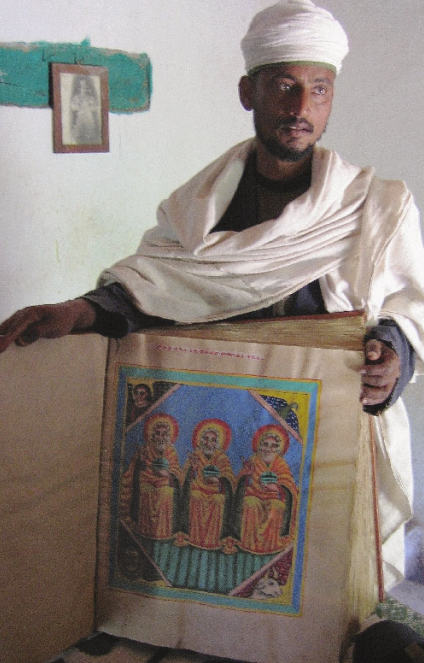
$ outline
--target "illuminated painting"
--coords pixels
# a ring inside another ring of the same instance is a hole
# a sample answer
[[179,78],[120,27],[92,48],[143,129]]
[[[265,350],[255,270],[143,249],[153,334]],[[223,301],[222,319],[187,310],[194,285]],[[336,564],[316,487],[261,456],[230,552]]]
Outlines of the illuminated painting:
[[303,575],[307,541],[305,536],[312,480],[312,470],[319,404],[320,382],[315,380],[295,380],[120,366],[117,380],[113,472],[112,476],[109,586],[124,591],[185,601],[199,601],[213,605],[297,615],[301,610]]

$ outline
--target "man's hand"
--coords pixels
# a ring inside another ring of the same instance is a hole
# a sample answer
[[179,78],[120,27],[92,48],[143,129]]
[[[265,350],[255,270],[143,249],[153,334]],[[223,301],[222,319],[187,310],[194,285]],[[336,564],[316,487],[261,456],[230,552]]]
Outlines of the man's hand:
[[362,383],[362,387],[360,397],[361,404],[371,406],[383,403],[390,395],[401,373],[400,359],[396,353],[383,342],[373,339],[371,339],[366,342],[364,351],[365,355],[365,364],[361,367]]
[[58,304],[33,306],[18,311],[0,325],[0,352],[2,352],[13,342],[20,346],[26,346],[41,338],[57,338],[79,330],[87,330],[94,324],[96,315],[95,310],[87,300],[77,299]]

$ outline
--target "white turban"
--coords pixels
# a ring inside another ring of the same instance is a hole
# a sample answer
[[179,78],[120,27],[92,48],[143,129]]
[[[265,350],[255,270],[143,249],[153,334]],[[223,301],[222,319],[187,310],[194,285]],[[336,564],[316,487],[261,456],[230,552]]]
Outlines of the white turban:
[[324,66],[338,73],[341,68],[342,61],[348,52],[348,41],[346,33],[338,21],[327,11],[317,6],[310,0],[282,0],[258,13],[253,19],[246,35],[241,42],[241,46],[248,74],[266,65],[282,63],[304,63]]

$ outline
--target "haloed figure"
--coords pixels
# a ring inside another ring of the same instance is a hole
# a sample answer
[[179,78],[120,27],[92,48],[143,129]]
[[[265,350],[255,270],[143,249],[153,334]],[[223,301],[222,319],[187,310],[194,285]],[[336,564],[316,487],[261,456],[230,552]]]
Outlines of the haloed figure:
[[187,461],[184,470],[183,509],[183,529],[188,536],[189,543],[202,548],[215,549],[224,545],[223,539],[229,534],[229,519],[235,479],[231,465],[226,453],[231,441],[231,431],[227,423],[219,419],[208,419],[202,421],[195,427],[192,438],[192,442],[194,450]]
[[160,540],[171,538],[176,529],[177,505],[179,494],[180,467],[177,455],[173,446],[178,435],[178,424],[172,416],[162,413],[155,413],[146,419],[144,426],[144,436],[145,442],[135,453],[128,468],[122,477],[121,488],[121,516],[134,527],[138,533],[147,537]]
[[246,550],[256,553],[272,553],[284,549],[293,530],[298,490],[289,467],[283,456],[289,447],[289,437],[285,429],[278,425],[271,424],[260,427],[252,439],[252,447],[254,454],[249,460],[245,461],[239,475],[235,514],[241,514],[236,526],[241,547]]

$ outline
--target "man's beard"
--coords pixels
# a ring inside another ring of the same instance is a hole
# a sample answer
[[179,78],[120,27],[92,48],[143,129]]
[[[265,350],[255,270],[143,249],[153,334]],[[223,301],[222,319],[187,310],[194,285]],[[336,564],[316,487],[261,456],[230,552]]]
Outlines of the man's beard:
[[[314,151],[315,143],[310,144],[305,149],[301,150],[288,147],[281,144],[274,138],[269,136],[266,136],[259,125],[255,115],[254,120],[255,129],[257,137],[267,150],[271,154],[284,162],[290,162],[294,163],[300,161],[311,154]],[[280,126],[284,126],[283,122]],[[291,119],[290,124],[293,123]]]

